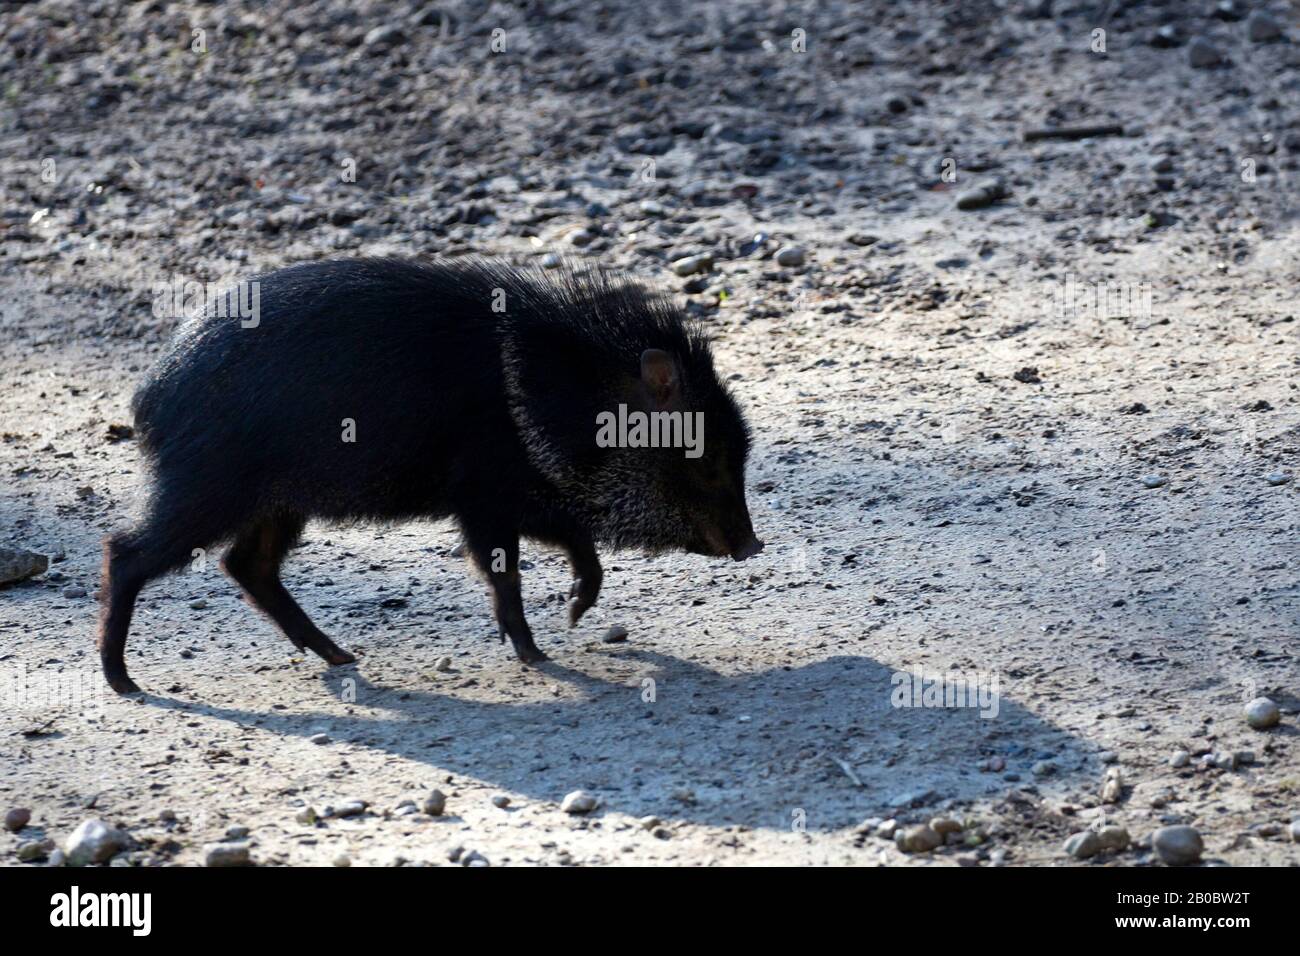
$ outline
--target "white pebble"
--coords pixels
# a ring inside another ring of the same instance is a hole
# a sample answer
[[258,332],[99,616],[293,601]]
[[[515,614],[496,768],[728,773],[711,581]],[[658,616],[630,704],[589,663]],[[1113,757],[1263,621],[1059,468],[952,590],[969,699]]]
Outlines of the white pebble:
[[236,843],[221,843],[204,845],[204,866],[209,867],[232,867],[250,865],[250,849],[247,843],[238,842]]
[[1266,697],[1259,697],[1249,702],[1245,707],[1244,714],[1248,725],[1254,729],[1263,730],[1275,726],[1280,720],[1280,712],[1278,707],[1273,701]]
[[585,814],[591,812],[599,806],[599,799],[594,795],[582,790],[578,790],[565,795],[560,808],[566,813],[573,814]]

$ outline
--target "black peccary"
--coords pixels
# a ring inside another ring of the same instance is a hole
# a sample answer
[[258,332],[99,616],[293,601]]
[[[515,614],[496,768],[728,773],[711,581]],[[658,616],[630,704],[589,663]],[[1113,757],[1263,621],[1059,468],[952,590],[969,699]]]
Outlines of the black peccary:
[[[564,270],[553,277],[483,260],[432,261],[359,259],[299,265],[255,278],[256,297],[233,291],[201,317],[187,321],[134,400],[135,426],[153,476],[144,517],[132,530],[106,538],[98,641],[105,677],[118,693],[137,691],[124,666],[124,648],[135,600],[145,582],[190,560],[192,550],[231,540],[222,567],[298,648],[309,648],[333,665],[355,660],[315,627],[281,583],[278,568],[310,519],[393,521],[453,516],[461,527],[468,553],[490,582],[498,625],[524,663],[543,660],[524,617],[518,566],[520,536],[561,547],[575,573],[568,606],[571,627],[595,602],[603,579],[595,543],[746,558],[760,551],[743,495],[749,431],[735,401],[716,375],[707,341],[667,299],[599,272]],[[663,422],[678,412],[705,426],[702,450],[644,446],[644,432],[613,447],[596,439],[600,416],[630,410]],[[255,321],[239,317],[239,302],[258,304]]]

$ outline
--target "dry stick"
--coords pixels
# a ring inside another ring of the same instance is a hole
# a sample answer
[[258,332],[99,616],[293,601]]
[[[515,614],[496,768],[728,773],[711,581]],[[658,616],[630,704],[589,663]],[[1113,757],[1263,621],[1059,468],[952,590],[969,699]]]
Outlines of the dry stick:
[[35,737],[44,735],[48,728],[58,719],[58,714],[39,726],[20,731],[21,735],[27,737]]
[[864,787],[863,783],[848,763],[832,755],[827,754],[831,760],[838,765],[856,786],[860,787]]
[[1023,139],[1027,142],[1032,142],[1051,139],[1076,140],[1090,137],[1105,136],[1119,136],[1124,134],[1124,128],[1120,123],[1094,126],[1042,128],[1025,131]]

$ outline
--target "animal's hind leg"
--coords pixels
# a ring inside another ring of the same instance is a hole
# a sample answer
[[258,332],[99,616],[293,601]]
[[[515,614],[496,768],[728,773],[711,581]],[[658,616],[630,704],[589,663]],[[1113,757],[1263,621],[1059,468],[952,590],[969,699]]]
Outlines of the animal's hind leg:
[[125,646],[136,600],[143,586],[151,580],[186,563],[196,547],[204,547],[222,536],[217,520],[223,513],[220,508],[211,508],[206,511],[172,505],[180,496],[170,493],[159,497],[147,518],[129,532],[111,535],[104,540],[103,567],[100,594],[101,609],[97,640],[103,671],[108,682],[118,693],[131,693],[140,690],[128,675],[124,660]]
[[125,646],[136,600],[141,589],[148,579],[162,572],[166,568],[150,566],[149,555],[158,553],[139,542],[148,536],[137,533],[112,535],[104,540],[102,575],[100,594],[100,618],[97,639],[103,673],[110,686],[119,693],[135,693],[140,689],[129,676],[124,661]]
[[300,516],[279,516],[259,520],[240,534],[222,561],[223,568],[242,588],[249,603],[268,616],[299,649],[310,649],[331,664],[346,664],[355,661],[355,656],[338,646],[316,627],[283,586],[279,576],[280,566],[286,554],[297,541],[305,523]]

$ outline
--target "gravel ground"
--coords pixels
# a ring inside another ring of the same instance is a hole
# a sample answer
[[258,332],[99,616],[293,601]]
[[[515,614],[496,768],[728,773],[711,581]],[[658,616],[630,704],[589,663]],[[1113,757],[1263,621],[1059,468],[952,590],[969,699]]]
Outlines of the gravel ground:
[[[1300,26],[1287,4],[956,2],[438,4],[358,2],[0,4],[0,426],[0,544],[54,556],[47,573],[0,588],[0,810],[30,808],[30,824],[0,836],[0,861],[38,860],[91,816],[127,832],[114,865],[201,864],[217,841],[248,843],[254,863],[1065,865],[1070,834],[1121,826],[1129,833],[1086,865],[1156,865],[1151,832],[1180,823],[1199,830],[1207,864],[1300,863],[1300,545],[1298,541]],[[767,552],[742,566],[699,557],[608,554],[602,601],[574,632],[562,625],[568,573],[558,554],[527,548],[526,602],[547,666],[525,670],[496,640],[485,590],[455,556],[448,526],[311,528],[285,579],[320,626],[361,659],[344,669],[297,657],[206,556],[142,594],[127,655],[144,697],[119,699],[101,685],[93,643],[101,536],[127,520],[141,471],[127,401],[178,320],[154,305],[157,283],[222,282],[284,264],[341,254],[467,254],[588,257],[676,291],[716,338],[719,362],[756,426],[748,495]],[[897,673],[997,682],[993,707],[898,706]],[[1281,708],[1277,726],[1252,730],[1242,707],[1265,695]],[[1026,130],[1119,125],[1092,138],[1026,140]],[[695,253],[712,257],[708,270],[682,278],[671,264]],[[600,800],[587,814],[560,809],[576,789]],[[946,844],[930,852],[921,825],[937,817]],[[447,795],[442,815],[423,812],[432,789]],[[615,624],[631,632],[623,644],[600,641]]]

